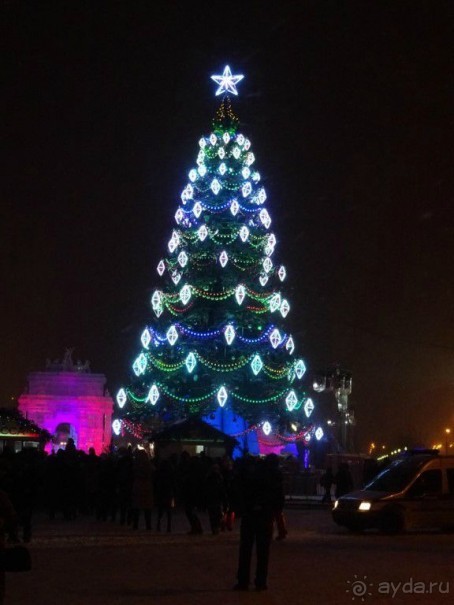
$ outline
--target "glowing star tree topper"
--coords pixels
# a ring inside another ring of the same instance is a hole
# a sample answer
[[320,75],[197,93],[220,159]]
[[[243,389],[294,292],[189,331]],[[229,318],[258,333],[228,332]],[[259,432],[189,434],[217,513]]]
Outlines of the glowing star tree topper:
[[236,96],[238,95],[238,92],[236,86],[244,77],[244,75],[233,75],[229,66],[226,64],[222,75],[214,75],[210,78],[218,85],[218,89],[216,91],[216,96],[221,94],[225,94],[230,93]]

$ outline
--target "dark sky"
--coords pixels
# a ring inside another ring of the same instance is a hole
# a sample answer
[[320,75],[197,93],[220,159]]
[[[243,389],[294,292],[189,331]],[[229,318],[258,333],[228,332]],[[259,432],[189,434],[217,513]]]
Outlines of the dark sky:
[[229,63],[234,71],[246,74],[235,107],[245,133],[250,137],[267,192],[278,241],[275,256],[287,265],[292,327],[310,369],[319,369],[336,361],[352,371],[360,444],[373,440],[383,443],[440,439],[444,425],[454,428],[453,131],[454,4],[450,1],[231,1],[182,2],[139,0],[27,2],[4,0],[6,52],[2,52],[6,77],[2,121],[6,135],[2,165],[1,240],[2,291],[1,382],[2,402],[21,392],[28,371],[43,369],[46,358],[61,357],[66,346],[75,347],[75,358],[90,359],[94,370],[106,372],[113,392],[126,379],[149,308],[150,293],[156,283],[156,265],[165,248],[188,170],[194,165],[200,136],[208,132],[217,103],[209,76]]

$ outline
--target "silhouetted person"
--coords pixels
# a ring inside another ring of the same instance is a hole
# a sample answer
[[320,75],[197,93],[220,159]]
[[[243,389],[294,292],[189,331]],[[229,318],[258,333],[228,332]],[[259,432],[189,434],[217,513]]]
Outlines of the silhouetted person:
[[[17,516],[12,504],[8,496],[4,491],[0,491],[0,557],[3,558],[5,547],[5,532],[12,533],[16,533]],[[5,573],[4,569],[0,569],[0,605],[3,605],[5,590]]]
[[169,534],[171,531],[172,519],[172,511],[175,501],[175,472],[171,463],[167,460],[162,460],[158,466],[155,476],[155,497],[158,509],[156,530],[161,532],[161,521],[164,514],[166,515],[166,530]]
[[322,498],[323,503],[331,503],[331,489],[334,482],[334,476],[331,467],[328,467],[325,472],[320,479],[320,484],[324,489],[324,494]]
[[201,495],[203,488],[203,484],[200,478],[200,460],[194,457],[189,459],[188,463],[184,470],[184,474],[182,479],[181,494],[183,500],[185,513],[190,525],[189,534],[203,534],[203,529],[198,514],[198,509],[202,506]]
[[116,477],[118,496],[118,503],[120,514],[120,524],[122,525],[131,523],[132,519],[132,507],[133,471],[133,458],[131,448],[120,448],[119,453],[119,457],[117,463],[117,468]]
[[146,529],[151,531],[151,512],[153,505],[153,467],[147,453],[143,449],[136,452],[133,468],[134,477],[132,487],[133,530],[138,530],[140,512],[143,511],[145,520]]
[[336,498],[338,498],[345,494],[350,493],[353,489],[353,480],[347,463],[341,463],[339,466],[338,471],[335,477],[336,489],[335,494]]
[[239,562],[238,567],[236,590],[248,590],[250,581],[250,572],[252,552],[255,541],[256,546],[257,562],[255,578],[255,586],[257,590],[267,590],[267,582],[269,553],[272,536],[274,512],[280,507],[283,497],[283,480],[275,455],[268,455],[264,461],[251,458],[246,458],[243,462],[238,479],[238,512],[241,517]]
[[206,477],[205,484],[205,493],[207,509],[209,518],[211,531],[215,535],[219,533],[223,516],[224,504],[226,500],[226,493],[223,476],[222,476],[220,468],[218,464],[213,464]]

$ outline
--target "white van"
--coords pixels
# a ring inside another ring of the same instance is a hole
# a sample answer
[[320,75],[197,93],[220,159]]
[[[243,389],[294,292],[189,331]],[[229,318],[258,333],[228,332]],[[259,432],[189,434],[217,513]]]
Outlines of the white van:
[[454,528],[454,456],[441,456],[431,450],[424,453],[411,452],[406,456],[394,461],[374,478],[364,489],[347,494],[335,501],[332,513],[335,522],[353,531],[357,531],[370,528],[377,528],[386,533],[397,533],[408,529],[425,528],[434,528],[445,529]]

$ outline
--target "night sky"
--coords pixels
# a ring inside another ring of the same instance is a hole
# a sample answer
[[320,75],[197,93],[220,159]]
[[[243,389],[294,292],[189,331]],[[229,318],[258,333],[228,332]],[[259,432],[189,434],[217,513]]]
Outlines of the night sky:
[[251,138],[278,242],[274,256],[288,266],[287,292],[293,307],[288,319],[309,369],[316,370],[337,362],[352,371],[359,443],[404,444],[440,441],[444,426],[454,426],[454,279],[453,196],[454,6],[452,1],[235,1],[178,2],[157,0],[24,2],[3,0],[6,23],[2,123],[6,134],[2,166],[1,238],[2,266],[1,395],[5,405],[21,392],[28,371],[44,369],[46,358],[61,358],[66,347],[75,347],[74,358],[89,359],[93,370],[106,373],[112,393],[126,380],[150,307],[150,294],[157,282],[156,264],[164,253],[188,171],[195,163],[200,135],[209,133],[217,103],[209,75],[221,72],[226,63],[245,76],[234,104],[243,132]]

